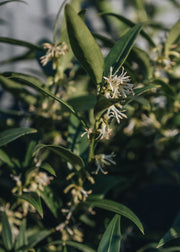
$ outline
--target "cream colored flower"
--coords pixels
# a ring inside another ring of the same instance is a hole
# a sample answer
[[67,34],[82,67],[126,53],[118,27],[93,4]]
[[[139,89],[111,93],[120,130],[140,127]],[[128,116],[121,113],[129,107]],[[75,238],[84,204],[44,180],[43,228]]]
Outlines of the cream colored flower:
[[124,67],[122,67],[122,71],[120,75],[119,76],[115,73],[114,75],[112,72],[113,70],[111,66],[110,69],[110,73],[109,77],[102,77],[106,80],[106,84],[108,84],[107,91],[106,89],[105,94],[106,98],[117,98],[121,97],[125,98],[130,94],[134,95],[133,88],[133,84],[130,83],[130,76],[126,76],[127,72],[124,72]]
[[85,201],[88,196],[92,191],[91,190],[87,191],[83,189],[84,188],[75,184],[71,184],[65,188],[64,191],[65,194],[69,192],[71,189],[72,199],[73,197],[73,202],[76,204],[80,203],[80,201]]
[[45,55],[40,58],[42,65],[45,66],[48,62],[52,60],[56,60],[60,58],[60,57],[64,55],[68,52],[68,48],[65,42],[63,42],[58,44],[56,43],[52,44],[48,43],[44,43],[43,46],[46,49],[48,49]]
[[110,166],[111,164],[115,165],[117,163],[112,159],[116,156],[114,155],[116,154],[112,153],[108,155],[103,154],[99,154],[94,156],[95,162],[95,163],[97,167],[96,171],[92,173],[98,174],[99,170],[100,171],[104,174],[106,174],[109,172],[105,171],[104,172],[104,167],[106,166]]

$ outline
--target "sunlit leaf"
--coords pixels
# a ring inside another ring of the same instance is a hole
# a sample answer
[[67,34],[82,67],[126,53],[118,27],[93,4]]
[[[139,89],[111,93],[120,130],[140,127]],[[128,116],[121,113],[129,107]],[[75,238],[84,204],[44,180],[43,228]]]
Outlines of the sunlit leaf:
[[9,129],[4,131],[0,133],[0,147],[9,143],[24,135],[35,133],[37,133],[37,130],[32,128],[12,128],[14,129]]
[[33,206],[37,211],[40,215],[42,218],[43,216],[43,210],[40,197],[36,194],[38,193],[32,192],[25,192],[21,195],[17,195],[17,193],[15,196],[21,199],[25,200]]
[[112,48],[107,56],[106,55],[105,61],[105,65],[104,76],[109,76],[110,68],[111,66],[113,69],[113,73],[119,70],[122,65],[126,59],[134,44],[135,40],[142,29],[143,28],[143,24],[141,23],[139,23],[129,30],[126,34],[122,36]]
[[99,47],[93,37],[91,33],[85,24],[82,19],[74,10],[68,3],[65,7],[65,12],[68,34],[72,49],[75,55],[79,61],[85,69],[89,74],[95,83],[99,84],[102,80],[103,73],[104,67],[104,61],[103,56]]
[[129,219],[139,228],[142,233],[144,233],[143,225],[142,224],[139,219],[130,209],[123,205],[119,203],[115,202],[111,200],[104,199],[94,200],[92,198],[92,201],[90,196],[89,196],[86,202],[92,207],[96,207],[110,211],[125,217]]
[[[131,27],[132,27],[137,24],[135,24],[135,23],[121,15],[114,13],[103,13],[100,15],[105,15],[112,16],[118,19],[127,25]],[[142,30],[141,32],[140,32],[143,37],[149,42],[151,46],[156,47],[156,45],[152,39],[147,33]]]

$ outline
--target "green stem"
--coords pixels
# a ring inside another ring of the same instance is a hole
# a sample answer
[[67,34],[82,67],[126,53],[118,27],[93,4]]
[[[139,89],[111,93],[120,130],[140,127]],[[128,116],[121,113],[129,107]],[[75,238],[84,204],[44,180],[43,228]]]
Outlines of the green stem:
[[92,137],[90,144],[89,150],[88,163],[90,163],[94,155],[94,146],[95,138],[95,134],[93,134]]

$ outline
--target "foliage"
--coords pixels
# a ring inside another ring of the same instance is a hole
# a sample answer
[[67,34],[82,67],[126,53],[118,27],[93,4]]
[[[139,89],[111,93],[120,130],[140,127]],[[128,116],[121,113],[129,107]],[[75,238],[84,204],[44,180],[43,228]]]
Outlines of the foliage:
[[[10,94],[13,104],[10,109],[0,108],[0,216],[1,222],[0,251],[36,251],[40,252],[51,251],[81,251],[94,252],[135,251],[140,252],[167,251],[180,251],[180,233],[179,216],[180,206],[174,203],[175,196],[179,197],[180,127],[180,76],[179,72],[180,52],[180,20],[169,29],[165,25],[152,21],[159,10],[156,4],[149,4],[144,1],[126,1],[126,5],[134,10],[135,17],[133,21],[119,13],[115,13],[110,1],[83,1],[73,0],[69,3],[65,0],[58,11],[52,41],[48,38],[42,43],[31,43],[15,38],[0,37],[0,42],[15,46],[21,46],[27,49],[27,53],[1,62],[2,65],[32,59],[40,65],[42,72],[38,75],[9,71],[0,73],[0,84],[3,92]],[[99,14],[97,18],[104,25],[104,35],[92,30],[93,18],[87,23],[88,10],[82,8],[88,6],[93,7]],[[155,43],[155,37],[161,32],[167,32],[163,42]],[[6,8],[11,2],[27,3],[24,1],[1,1],[0,8]],[[58,35],[58,23],[61,11],[64,13]],[[180,7],[177,0],[172,2],[176,8]]]

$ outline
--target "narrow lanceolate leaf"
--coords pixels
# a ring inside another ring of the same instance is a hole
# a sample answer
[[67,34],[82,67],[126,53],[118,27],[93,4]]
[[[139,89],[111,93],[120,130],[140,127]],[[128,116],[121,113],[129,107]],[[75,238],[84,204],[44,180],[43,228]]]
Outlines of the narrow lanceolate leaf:
[[9,167],[13,168],[14,166],[14,165],[10,158],[4,151],[0,149],[0,160],[2,160],[2,162],[6,163]]
[[23,246],[27,244],[26,231],[26,222],[25,218],[22,222],[22,223],[19,230],[18,236],[16,237],[15,250],[18,251],[16,250]]
[[174,239],[180,238],[180,213],[179,213],[176,218],[172,226],[168,231],[160,240],[157,246],[157,248],[161,247],[167,243]]
[[120,251],[121,236],[120,227],[120,215],[115,215],[114,217],[109,224],[102,238],[98,247],[98,248],[97,252],[111,252]]
[[56,241],[49,244],[56,245],[62,244],[65,245],[78,249],[79,251],[86,252],[95,252],[95,250],[84,244],[72,241]]
[[122,65],[126,59],[129,54],[138,35],[142,29],[143,27],[143,23],[139,23],[129,30],[126,34],[122,36],[112,48],[109,53],[105,59],[105,67],[104,76],[108,76],[110,71],[110,68],[112,65],[113,69],[113,73],[114,73],[119,70]]
[[104,61],[103,56],[100,49],[91,33],[85,24],[82,19],[74,10],[68,3],[65,8],[65,14],[68,34],[71,46],[74,53],[74,54],[95,83],[101,83],[104,69]]
[[7,216],[5,212],[3,212],[2,217],[2,237],[3,243],[5,247],[8,250],[6,251],[10,251],[12,249],[13,245],[13,238],[11,229]]
[[42,218],[43,216],[43,210],[40,197],[34,192],[25,192],[27,193],[23,193],[22,195],[14,195],[17,197],[21,199],[25,200],[31,204],[37,211],[39,213]]
[[94,200],[92,199],[91,201],[90,196],[86,202],[92,206],[90,207],[96,207],[110,211],[125,217],[131,220],[140,230],[144,235],[144,231],[143,226],[139,219],[130,209],[123,205],[119,203],[110,200],[104,199]]
[[21,0],[6,0],[8,1],[4,1],[0,3],[0,7],[1,6],[5,4],[15,2],[19,2],[27,4],[25,1]]
[[0,43],[7,43],[12,45],[21,46],[34,50],[36,50],[44,52],[45,50],[41,47],[35,44],[30,43],[25,41],[20,40],[7,37],[0,37]]
[[176,23],[171,29],[169,33],[168,37],[165,44],[165,55],[169,53],[168,52],[172,44],[173,46],[174,42],[175,44],[177,40],[180,36],[180,18]]
[[85,127],[85,122],[78,116],[76,111],[74,110],[72,106],[71,106],[67,103],[53,94],[46,88],[41,87],[39,83],[39,80],[37,80],[31,76],[26,75],[24,74],[16,73],[12,73],[7,77],[12,79],[18,81],[18,83],[27,85],[28,86],[32,87],[39,91],[45,95],[46,95],[57,101],[63,106],[70,112],[74,114],[82,123]]
[[[127,25],[131,27],[132,27],[136,24],[135,23],[121,15],[120,15],[113,13],[104,13],[101,15],[107,15],[112,16],[118,19]],[[142,30],[141,32],[140,32],[143,37],[149,42],[151,46],[156,47],[156,45],[152,39],[147,33]]]
[[35,149],[34,154],[38,152],[42,149],[47,149],[54,152],[55,153],[61,157],[66,161],[70,163],[78,170],[84,167],[84,163],[80,156],[77,155],[72,152],[66,148],[62,147],[63,146],[48,145],[38,144]]
[[51,230],[42,230],[34,234],[28,238],[28,243],[27,245],[22,247],[22,249],[26,250],[29,249],[29,251],[31,251],[30,249],[34,248],[34,246],[35,246],[47,237],[54,231]]
[[38,132],[36,131],[38,130],[31,128],[12,128],[14,129],[9,129],[4,131],[0,133],[0,147],[9,143],[24,135],[34,133]]

